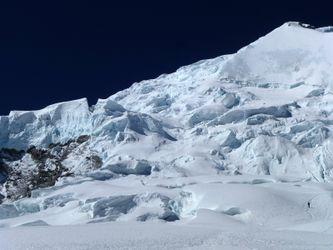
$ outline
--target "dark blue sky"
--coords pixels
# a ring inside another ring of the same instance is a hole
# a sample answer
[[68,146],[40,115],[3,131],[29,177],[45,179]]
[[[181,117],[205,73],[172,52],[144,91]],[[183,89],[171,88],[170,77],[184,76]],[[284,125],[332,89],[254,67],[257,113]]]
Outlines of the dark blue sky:
[[154,4],[141,1],[125,2],[121,5],[112,3],[97,5],[92,5],[81,1],[76,3],[60,5],[55,1],[47,1],[43,4],[30,5],[30,1],[12,6],[0,6],[0,81],[1,85],[0,114],[7,114],[12,109],[21,110],[38,109],[55,102],[87,97],[90,103],[94,104],[99,97],[104,98],[131,85],[133,82],[156,77],[161,74],[171,72],[182,66],[202,59],[215,57],[223,54],[232,53],[287,21],[296,20],[310,23],[316,26],[333,25],[332,7],[317,2],[307,5],[304,1],[289,3],[278,1],[268,1],[264,4],[250,1],[246,4],[241,1],[182,1],[177,2],[156,0]]

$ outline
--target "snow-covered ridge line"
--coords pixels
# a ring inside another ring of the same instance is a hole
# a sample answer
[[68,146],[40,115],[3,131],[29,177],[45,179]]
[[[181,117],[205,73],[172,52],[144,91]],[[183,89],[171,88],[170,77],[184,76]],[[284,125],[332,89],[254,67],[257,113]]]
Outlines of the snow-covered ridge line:
[[[203,60],[188,66],[182,67],[174,73],[162,75],[156,79],[148,80],[133,84],[128,90],[122,91],[108,98],[119,102],[128,110],[146,113],[155,113],[169,105],[172,99],[179,99],[179,94],[183,93],[183,97],[187,96],[185,88],[191,88],[195,89],[200,80],[207,79],[214,81],[222,79],[232,79],[237,82],[258,82],[262,84],[269,82],[274,82],[281,85],[291,85],[300,82],[310,85],[321,85],[330,87],[333,80],[332,74],[328,73],[333,71],[330,61],[333,56],[333,34],[326,33],[331,27],[317,28],[318,34],[324,33],[322,37],[307,33],[312,30],[312,26],[296,22],[287,22],[272,32],[232,55],[218,57],[214,59]],[[23,148],[22,145],[15,145],[21,136],[15,133],[22,133],[22,127],[33,131],[35,126],[29,126],[35,122],[40,132],[34,131],[36,137],[41,136],[37,133],[50,133],[47,138],[33,140],[33,143],[46,145],[52,142],[64,142],[69,139],[84,134],[92,134],[93,127],[91,119],[92,115],[86,98],[54,104],[37,111],[13,111],[7,116],[0,116],[0,146]],[[127,103],[122,99],[128,94],[135,94],[138,89],[144,94],[150,94],[154,88],[163,88],[170,85],[165,95],[161,96],[162,91],[157,92],[161,97],[151,101],[153,105],[135,105],[131,102]],[[154,110],[146,108],[150,106],[155,106]],[[49,129],[53,125],[59,129]],[[200,95],[196,91],[192,91],[196,95]],[[274,51],[278,53],[272,57]]]
[[307,24],[295,21],[288,21],[290,22],[286,22],[285,25],[296,27],[307,28],[307,29],[311,29],[321,32],[325,33],[328,32],[332,32],[333,30],[333,26],[316,27],[309,24]]

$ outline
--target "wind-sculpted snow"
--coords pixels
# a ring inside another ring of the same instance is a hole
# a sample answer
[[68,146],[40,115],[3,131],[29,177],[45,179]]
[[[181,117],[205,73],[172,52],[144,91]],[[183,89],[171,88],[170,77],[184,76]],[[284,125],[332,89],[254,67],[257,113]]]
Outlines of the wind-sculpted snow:
[[[314,29],[307,25],[291,22],[285,24],[234,54],[201,61],[181,68],[172,74],[165,74],[155,79],[134,83],[131,87],[89,106],[86,99],[54,104],[38,111],[13,111],[7,116],[0,116],[0,227],[46,227],[51,229],[53,225],[88,224],[92,227],[99,222],[119,223],[123,222],[144,224],[156,221],[182,228],[186,225],[196,228],[224,227],[233,231],[246,230],[242,239],[249,243],[246,233],[263,231],[284,233],[283,240],[294,231],[302,239],[307,239],[305,231],[313,232],[315,238],[323,239],[324,232],[332,235],[333,215],[332,189],[333,169],[333,84],[333,36],[332,27]],[[279,249],[289,249],[283,241],[278,241]],[[269,239],[262,248],[266,249],[271,247]],[[326,239],[320,246],[331,246]],[[304,249],[301,243],[295,248]]]

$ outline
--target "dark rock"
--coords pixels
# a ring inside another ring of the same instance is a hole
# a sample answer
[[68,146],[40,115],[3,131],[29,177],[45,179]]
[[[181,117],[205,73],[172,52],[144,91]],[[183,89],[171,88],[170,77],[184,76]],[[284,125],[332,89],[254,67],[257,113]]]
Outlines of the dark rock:
[[99,169],[102,165],[103,164],[102,160],[99,156],[95,155],[92,155],[85,158],[87,159],[85,160],[89,161],[90,165],[90,168],[94,170]]
[[136,218],[137,221],[144,222],[151,219],[158,217],[158,215],[150,213],[146,213],[142,215],[141,215]]
[[171,222],[176,221],[180,219],[178,215],[172,211],[166,211],[164,214],[159,217],[159,219],[169,222]]
[[10,149],[6,148],[2,148],[0,151],[0,159],[2,159],[8,161],[15,161],[19,160],[24,156],[25,152],[22,150]]
[[0,161],[0,184],[4,183],[7,179],[9,170],[9,166],[3,162]]
[[30,147],[27,151],[31,156],[33,160],[39,162],[44,161],[48,158],[50,158],[50,156],[47,150],[43,149],[39,149],[34,146]]
[[[17,160],[21,159],[25,154],[29,154],[37,166],[30,171],[24,172],[21,171],[20,167],[10,167],[1,157],[1,152],[0,155],[0,181],[5,182],[6,194],[6,198],[10,200],[16,200],[20,198],[31,196],[31,191],[40,188],[52,187],[60,177],[69,176],[73,175],[69,170],[62,165],[62,162],[77,146],[90,138],[89,136],[80,136],[78,139],[69,141],[63,144],[58,143],[49,145],[49,148],[38,148],[32,145],[26,152],[22,151],[8,150],[2,150],[4,158],[8,159]],[[97,156],[93,155],[88,159],[92,169],[100,168],[102,164],[101,159]],[[17,164],[21,164],[19,161]]]
[[82,135],[76,139],[76,142],[80,144],[81,144],[89,140],[90,138],[90,136],[88,135]]

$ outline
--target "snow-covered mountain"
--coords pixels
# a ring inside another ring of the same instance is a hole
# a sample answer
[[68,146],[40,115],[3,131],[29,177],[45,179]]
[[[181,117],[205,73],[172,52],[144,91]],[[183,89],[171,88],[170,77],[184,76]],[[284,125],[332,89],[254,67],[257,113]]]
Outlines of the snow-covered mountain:
[[[311,229],[310,223],[326,220],[328,227],[333,225],[333,202],[329,195],[333,173],[333,39],[333,27],[316,28],[295,22],[288,22],[234,54],[200,61],[158,78],[135,83],[129,88],[104,99],[99,99],[96,105],[89,107],[86,99],[54,104],[38,111],[13,111],[7,116],[0,117],[0,174],[2,201],[0,208],[0,222],[4,227],[24,224],[49,225],[79,224],[90,222],[125,220],[145,220],[185,221],[198,218],[209,211],[218,212],[239,222],[266,226],[290,228],[297,221]],[[317,209],[308,219],[308,210],[303,207],[311,199]],[[294,184],[305,187],[299,192]],[[283,204],[283,210],[275,204]]]

